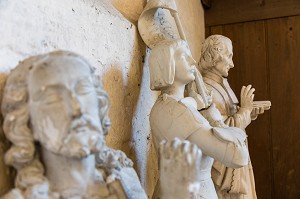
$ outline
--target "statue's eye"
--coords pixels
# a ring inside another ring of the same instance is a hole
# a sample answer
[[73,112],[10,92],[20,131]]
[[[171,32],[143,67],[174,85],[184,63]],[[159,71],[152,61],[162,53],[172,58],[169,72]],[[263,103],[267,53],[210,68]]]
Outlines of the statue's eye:
[[42,89],[37,92],[33,95],[33,101],[40,102],[46,105],[52,104],[55,103],[62,101],[63,101],[63,95],[62,97],[61,92],[59,88],[60,87],[53,86],[49,86],[49,87]]
[[57,94],[52,94],[45,96],[48,97],[44,100],[44,104],[51,105],[49,104],[54,104],[62,101],[63,100],[61,96]]
[[81,82],[80,80],[76,86],[76,93],[80,95],[85,95],[90,94],[93,90],[94,88],[92,84],[87,80],[82,80]]

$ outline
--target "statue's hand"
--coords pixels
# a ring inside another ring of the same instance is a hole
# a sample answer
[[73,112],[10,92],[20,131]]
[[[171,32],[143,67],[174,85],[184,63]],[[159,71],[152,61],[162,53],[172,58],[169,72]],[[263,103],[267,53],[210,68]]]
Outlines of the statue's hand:
[[163,141],[160,145],[160,177],[162,198],[192,198],[196,197],[199,193],[200,189],[199,178],[201,178],[199,169],[201,161],[202,153],[200,149],[196,145],[191,143],[188,141],[182,141],[176,138],[169,142]]
[[241,90],[241,109],[245,109],[243,110],[249,111],[249,113],[251,113],[253,108],[253,104],[254,94],[253,94],[255,90],[254,88],[250,88],[253,86],[249,85],[247,87],[243,86]]
[[244,129],[251,123],[251,113],[253,109],[254,106],[253,105],[254,94],[253,94],[255,90],[251,85],[246,86],[248,87],[243,86],[241,90],[241,106],[236,114],[233,115],[235,123],[234,126],[237,127]]
[[210,108],[200,111],[200,112],[208,121],[212,127],[226,127],[226,126],[223,121],[223,118],[221,114],[217,108],[216,107],[214,103],[209,107]]
[[251,119],[254,120],[256,119],[259,114],[263,114],[265,110],[269,110],[271,106],[271,102],[269,101],[253,101],[253,109],[251,113]]
[[190,90],[189,94],[188,95],[194,99],[197,103],[197,110],[201,110],[201,109],[205,108],[205,104],[201,96],[193,90]]
[[194,98],[194,99],[197,103],[197,109],[199,110],[203,110],[201,109],[207,108],[205,103],[204,102],[203,97],[205,97],[208,105],[209,107],[212,103],[212,99],[213,91],[207,91],[207,94],[205,96],[203,96],[196,91],[195,84],[192,82],[188,84],[187,87],[188,96]]
[[254,107],[251,113],[251,119],[254,120],[258,117],[259,114],[263,114],[264,112],[264,108],[262,107],[256,107],[255,109]]
[[133,166],[133,162],[125,155],[125,153],[119,150],[115,150],[111,148],[105,146],[97,156],[96,155],[97,164],[99,167],[103,167],[107,169],[113,169],[125,167],[131,167]]

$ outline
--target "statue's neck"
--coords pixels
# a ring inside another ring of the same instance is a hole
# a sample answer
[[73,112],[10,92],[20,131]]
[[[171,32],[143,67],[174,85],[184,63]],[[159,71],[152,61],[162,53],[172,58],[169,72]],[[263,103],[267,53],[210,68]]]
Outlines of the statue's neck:
[[61,193],[61,194],[66,191],[71,192],[75,191],[81,193],[86,193],[88,186],[94,183],[95,167],[95,155],[89,155],[88,157],[79,159],[66,157],[52,153],[44,148],[42,148],[43,163],[44,163],[47,178],[53,191]]
[[179,101],[184,98],[184,93],[185,85],[183,84],[178,84],[174,82],[173,85],[166,88],[162,90],[161,94],[167,94],[171,96],[178,101]]

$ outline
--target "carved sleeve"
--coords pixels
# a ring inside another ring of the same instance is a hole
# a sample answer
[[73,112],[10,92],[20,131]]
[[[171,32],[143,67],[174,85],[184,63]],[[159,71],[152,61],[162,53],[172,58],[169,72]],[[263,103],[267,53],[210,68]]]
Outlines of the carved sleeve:
[[234,126],[239,128],[244,129],[251,123],[251,119],[250,112],[243,108],[239,108],[238,112],[237,113],[232,116],[234,117],[232,117],[234,121],[233,125],[229,125],[231,126]]
[[152,110],[150,117],[151,127],[154,137],[158,138],[157,141],[159,142],[165,139],[169,141],[177,137],[183,140],[186,139],[198,145],[204,154],[208,155],[230,167],[237,168],[247,165],[249,156],[247,148],[245,144],[246,135],[244,131],[235,127],[221,128],[212,128],[204,117],[200,114],[196,108],[189,107],[171,99],[167,99],[164,101],[159,101]]
[[223,128],[212,127],[208,124],[200,121],[204,119],[198,112],[198,116],[194,111],[189,111],[193,116],[190,121],[201,123],[196,131],[186,139],[198,145],[198,147],[202,150],[204,154],[210,156],[219,161],[228,167],[237,168],[247,165],[249,159],[249,155],[247,147],[245,143],[246,135],[244,131],[238,128],[233,127]]
[[[216,91],[215,90],[213,97],[213,102],[215,103],[217,108],[220,112],[223,118],[224,123],[229,126],[232,127],[237,127],[243,129],[245,129],[251,122],[251,118],[250,113],[246,110],[242,108],[240,108],[234,104],[229,107],[229,102],[225,102],[225,101],[221,95]],[[233,108],[236,110],[229,110]],[[236,113],[232,115],[231,114],[231,113]]]

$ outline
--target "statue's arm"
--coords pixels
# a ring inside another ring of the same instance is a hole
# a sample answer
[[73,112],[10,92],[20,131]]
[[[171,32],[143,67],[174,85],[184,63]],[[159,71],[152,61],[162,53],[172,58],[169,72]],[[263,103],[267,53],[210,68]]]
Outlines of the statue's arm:
[[250,111],[247,111],[249,110],[243,108],[237,107],[237,111],[236,113],[232,115],[228,115],[225,106],[223,102],[223,104],[216,102],[216,106],[217,108],[220,112],[222,116],[224,123],[228,126],[233,127],[237,127],[243,129],[245,129],[251,122],[252,117],[251,119]]
[[241,101],[241,106],[236,114],[233,115],[234,120],[235,122],[234,126],[237,127],[244,129],[251,123],[251,113],[253,109],[253,105],[254,93],[255,89],[250,85],[246,86],[248,87],[243,86],[241,90],[241,95],[240,93]]
[[[246,135],[244,131],[240,129],[232,127],[226,127],[226,125],[221,125],[223,121],[220,117],[220,114],[213,104],[207,109],[206,113],[202,111],[199,113],[196,108],[190,105],[194,103],[185,103],[185,100],[180,103],[170,99],[163,109],[160,107],[159,111],[153,111],[150,119],[154,127],[160,131],[167,140],[171,140],[177,137],[181,139],[186,139],[196,144],[204,152],[202,153],[212,157],[225,164],[226,166],[236,168],[247,165],[249,156],[247,147],[245,146]],[[209,123],[217,121],[216,123],[218,127],[213,128]],[[223,128],[217,128],[219,127],[225,127]]]
[[232,116],[228,117],[228,118],[225,122],[228,126],[232,126],[237,127],[243,129],[245,129],[251,122],[251,116],[250,113],[252,112],[248,110],[250,109],[240,108],[239,108],[237,112],[237,113]]
[[234,168],[238,168],[247,165],[249,159],[249,155],[247,147],[245,143],[246,135],[244,131],[238,128],[233,127],[223,128],[219,128],[217,127],[213,128],[209,126],[204,126],[200,128],[187,138],[188,140],[196,144],[201,149],[203,153],[219,161],[228,167]]
[[235,114],[231,115],[229,114],[227,109],[226,108],[226,103],[223,99],[222,96],[217,95],[213,96],[213,101],[216,105],[217,108],[220,112],[223,118],[224,123],[229,126],[236,127],[243,129],[244,129],[250,124],[253,117],[251,113],[253,109],[252,106],[254,96],[253,92],[256,90],[250,86],[252,85],[248,85],[247,87],[244,86],[242,87],[240,96],[241,98],[241,107],[237,107],[237,111]]
[[[236,123],[242,123],[242,121],[245,121],[243,115],[244,117],[243,113],[241,117],[237,115],[235,116],[228,114],[228,107],[225,106],[230,102],[226,102],[223,95],[216,89],[213,87],[209,85],[207,85],[213,92],[212,98],[212,102],[214,103],[216,107],[219,111],[222,117],[222,121],[228,126],[235,127],[236,125]],[[211,126],[214,126],[212,123]],[[245,116],[247,116],[246,114]]]

